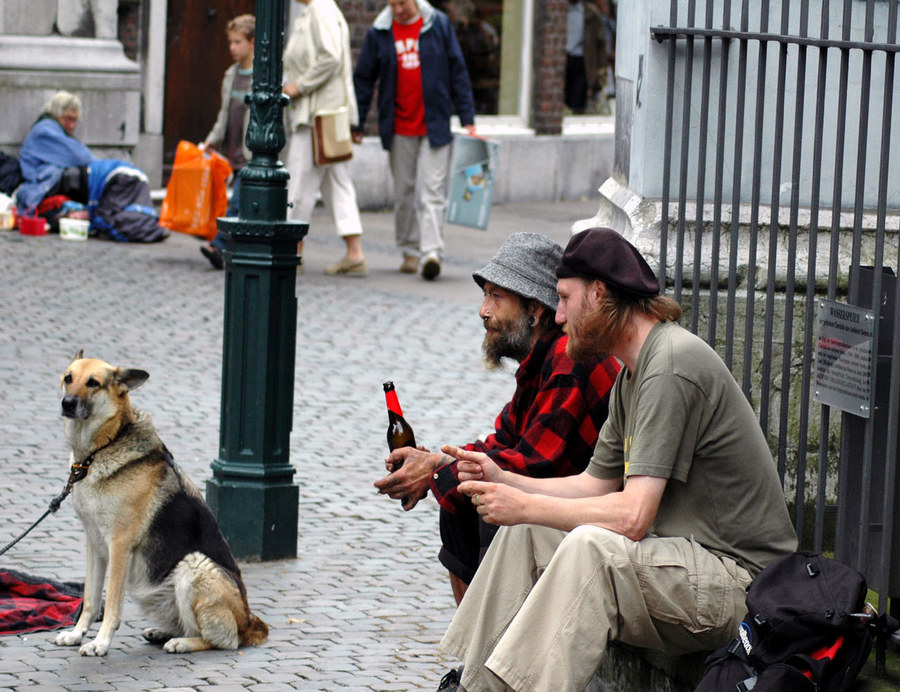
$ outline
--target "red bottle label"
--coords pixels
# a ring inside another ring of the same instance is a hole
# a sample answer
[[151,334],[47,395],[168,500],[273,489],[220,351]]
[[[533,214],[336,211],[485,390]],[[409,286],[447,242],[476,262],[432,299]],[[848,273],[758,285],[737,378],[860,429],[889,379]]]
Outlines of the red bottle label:
[[397,395],[395,391],[389,391],[385,393],[386,399],[387,408],[391,411],[400,416],[403,416],[402,411],[398,399]]

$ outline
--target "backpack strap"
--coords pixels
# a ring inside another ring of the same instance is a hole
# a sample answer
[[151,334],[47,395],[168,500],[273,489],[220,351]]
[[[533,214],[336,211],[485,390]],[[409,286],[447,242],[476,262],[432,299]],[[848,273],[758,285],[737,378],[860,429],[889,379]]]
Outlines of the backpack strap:
[[756,685],[757,680],[757,676],[753,676],[748,678],[741,682],[737,683],[736,688],[737,692],[748,692],[751,690],[753,690]]
[[750,663],[743,645],[740,639],[736,637],[726,646],[715,651],[707,657],[705,663],[706,667],[706,671],[726,660],[733,658],[737,659],[740,663],[748,677],[736,684],[735,687],[736,692],[748,692],[754,688],[756,684],[758,676],[757,672]]

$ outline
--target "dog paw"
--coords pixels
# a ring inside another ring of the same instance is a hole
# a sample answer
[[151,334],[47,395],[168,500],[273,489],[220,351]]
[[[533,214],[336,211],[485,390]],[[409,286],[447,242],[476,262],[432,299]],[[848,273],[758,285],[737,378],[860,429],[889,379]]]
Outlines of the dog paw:
[[178,637],[169,639],[162,647],[167,653],[185,653],[209,649],[211,647],[199,637]]
[[145,639],[147,641],[153,644],[162,644],[172,638],[171,634],[158,628],[153,627],[149,627],[142,630],[142,635]]
[[83,656],[105,656],[108,652],[110,646],[110,642],[99,641],[99,639],[95,639],[83,645],[80,649],[80,654]]
[[74,630],[69,630],[58,634],[55,640],[55,644],[61,646],[74,646],[80,644],[83,638],[83,634]]

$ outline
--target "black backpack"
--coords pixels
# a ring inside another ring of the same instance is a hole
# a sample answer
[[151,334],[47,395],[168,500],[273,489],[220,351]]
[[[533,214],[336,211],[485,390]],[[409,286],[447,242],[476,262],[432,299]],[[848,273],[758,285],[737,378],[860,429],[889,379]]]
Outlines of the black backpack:
[[4,153],[0,150],[0,192],[11,195],[24,180],[21,170],[18,158]]
[[843,692],[849,689],[868,657],[871,648],[876,614],[866,603],[867,587],[865,579],[858,571],[839,562],[813,554],[794,553],[779,560],[761,571],[750,585],[746,600],[748,612],[740,626],[738,636],[728,646],[713,653],[707,660],[706,672],[696,692]]

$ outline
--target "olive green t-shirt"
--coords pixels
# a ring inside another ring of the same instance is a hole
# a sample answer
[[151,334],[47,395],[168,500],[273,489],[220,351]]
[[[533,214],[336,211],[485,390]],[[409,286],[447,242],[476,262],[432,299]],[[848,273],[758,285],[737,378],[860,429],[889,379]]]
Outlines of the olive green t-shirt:
[[613,479],[641,475],[669,478],[652,531],[659,536],[690,537],[714,553],[734,558],[754,575],[776,559],[797,549],[797,543],[772,455],[753,410],[722,360],[704,341],[673,322],[656,324],[641,348],[633,373],[623,368],[612,391],[608,418],[601,431],[587,472],[600,479]]

